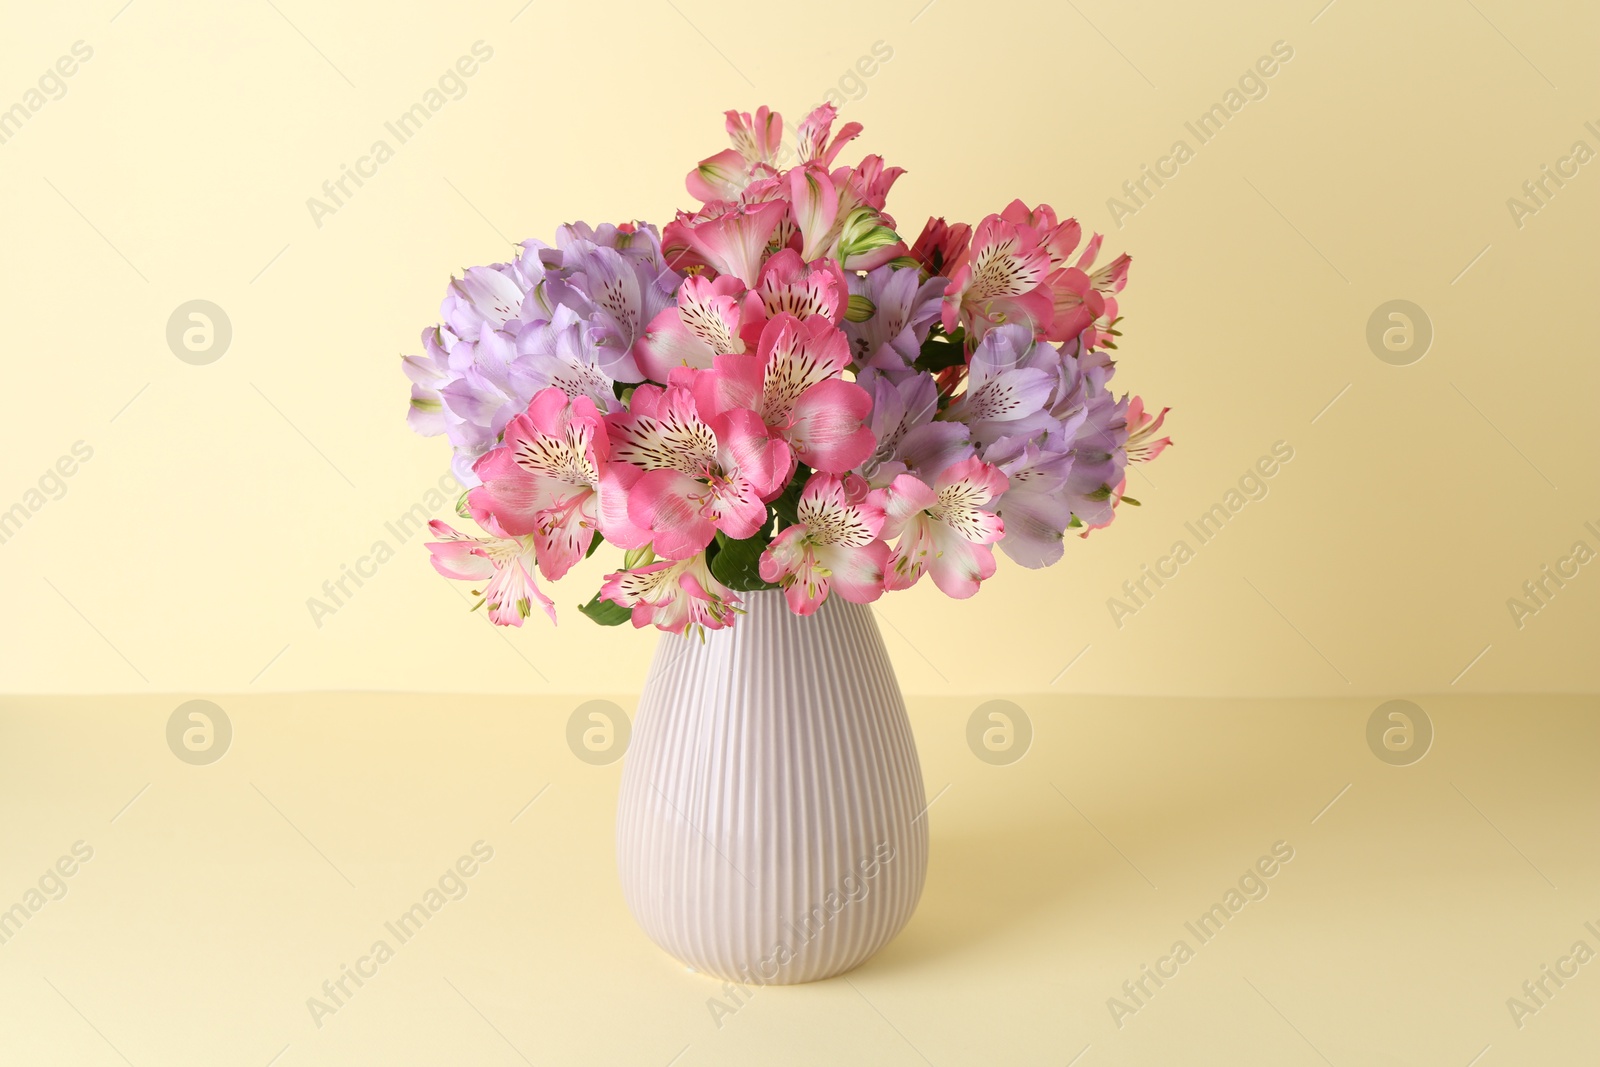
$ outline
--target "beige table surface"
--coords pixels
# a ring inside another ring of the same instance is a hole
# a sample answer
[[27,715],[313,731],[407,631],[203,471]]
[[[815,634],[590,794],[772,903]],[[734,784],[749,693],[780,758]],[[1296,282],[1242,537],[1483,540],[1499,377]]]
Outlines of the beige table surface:
[[[0,947],[0,1065],[601,1064],[1007,1064],[1538,1065],[1595,1063],[1600,1055],[1600,962],[1572,956],[1577,941],[1600,952],[1600,699],[1415,696],[1436,730],[1428,755],[1408,767],[1385,764],[1368,749],[1365,724],[1379,701],[1221,701],[1015,696],[1036,731],[1026,756],[1005,767],[982,763],[966,745],[972,698],[916,699],[911,707],[930,797],[931,860],[926,891],[911,925],[877,957],[844,978],[732,998],[658,951],[631,923],[614,876],[612,823],[621,763],[595,767],[575,759],[563,738],[576,698],[320,694],[216,697],[234,728],[226,755],[210,765],[187,765],[168,750],[165,726],[182,697],[8,698],[0,702],[0,907],[38,905]],[[385,928],[477,844],[494,855],[404,944]],[[1294,854],[1207,943],[1187,929],[1277,843]],[[338,1008],[314,1016],[307,1002],[384,939],[394,951]],[[1139,1003],[1122,990],[1182,939],[1193,955]],[[1113,1019],[1111,997],[1138,1009]],[[1509,997],[1536,1009],[1513,1019]],[[63,855],[70,878],[48,877]],[[1573,973],[1558,987],[1543,968]],[[1544,980],[1538,1003],[1522,987]]]

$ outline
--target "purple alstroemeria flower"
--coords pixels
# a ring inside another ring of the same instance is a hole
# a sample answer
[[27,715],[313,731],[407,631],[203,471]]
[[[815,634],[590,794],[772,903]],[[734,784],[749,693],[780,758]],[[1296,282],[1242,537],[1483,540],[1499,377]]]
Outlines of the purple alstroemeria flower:
[[846,276],[851,295],[864,297],[873,303],[873,313],[861,323],[846,321],[841,324],[851,343],[852,356],[858,368],[870,367],[891,372],[907,369],[918,356],[934,322],[939,319],[942,297],[948,280],[936,276],[923,283],[919,270],[885,265],[872,270],[864,277],[851,273]]

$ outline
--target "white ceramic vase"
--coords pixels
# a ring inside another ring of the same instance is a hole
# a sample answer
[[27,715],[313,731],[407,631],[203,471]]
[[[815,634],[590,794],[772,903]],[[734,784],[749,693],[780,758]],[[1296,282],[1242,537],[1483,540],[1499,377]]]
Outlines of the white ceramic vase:
[[662,949],[698,971],[747,984],[792,984],[834,976],[858,966],[885,945],[910,919],[922,890],[927,863],[927,817],[918,755],[900,691],[870,608],[832,597],[810,618],[792,615],[777,591],[742,593],[746,613],[730,628],[708,632],[704,641],[662,634],[642,696],[625,762],[618,807],[617,857],[624,897],[637,922]]

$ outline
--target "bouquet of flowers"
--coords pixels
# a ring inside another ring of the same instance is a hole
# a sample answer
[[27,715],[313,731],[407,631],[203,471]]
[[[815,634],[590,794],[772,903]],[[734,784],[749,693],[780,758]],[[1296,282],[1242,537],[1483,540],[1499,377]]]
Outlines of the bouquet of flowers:
[[698,206],[658,230],[647,223],[561,226],[554,247],[530,239],[513,262],[471,268],[451,281],[438,324],[422,333],[424,354],[403,361],[413,386],[409,422],[419,434],[448,436],[464,492],[456,511],[481,526],[482,537],[433,521],[432,563],[445,577],[477,583],[493,623],[520,626],[536,602],[556,618],[537,578],[554,581],[606,541],[623,552],[621,565],[581,611],[597,622],[693,633],[734,624],[743,591],[781,588],[793,612],[810,615],[832,594],[860,604],[928,577],[949,597],[969,598],[995,571],[994,545],[1024,567],[1041,568],[1062,558],[1065,535],[1105,527],[1124,503],[1127,463],[1153,459],[1170,441],[1156,436],[1166,415],[1108,389],[1128,255],[1096,268],[1102,236],[1083,242],[1079,223],[1017,201],[973,226],[931,218],[908,249],[885,203],[902,170],[871,154],[852,167],[834,163],[862,126],[834,127],[836,108],[824,104],[802,121],[790,147],[777,112],[726,113],[732,147],[702,161],[686,178]]

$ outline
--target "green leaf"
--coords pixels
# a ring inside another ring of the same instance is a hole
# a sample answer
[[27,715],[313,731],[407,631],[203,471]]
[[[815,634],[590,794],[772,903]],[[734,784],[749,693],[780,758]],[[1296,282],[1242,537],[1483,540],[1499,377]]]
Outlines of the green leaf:
[[751,591],[777,588],[776,584],[767,582],[759,576],[759,558],[769,543],[768,533],[764,530],[749,538],[743,539],[730,539],[720,532],[716,535],[717,550],[710,560],[710,569],[714,577],[735,591]]
[[585,559],[591,557],[601,546],[604,542],[604,539],[596,533],[593,537],[589,546],[585,553]]
[[770,511],[769,520],[776,518],[776,523],[771,532],[779,532],[788,527],[798,523],[798,503],[806,481],[811,475],[811,469],[804,464],[800,464],[795,475],[779,497],[770,502]]
[[953,366],[961,365],[965,362],[964,343],[964,330],[959,326],[954,334],[947,336],[939,332],[932,333],[921,347],[920,354],[914,364],[916,368],[931,373],[936,373]]
[[598,593],[586,604],[580,605],[578,610],[598,624],[604,626],[615,626],[630,621],[632,614],[631,609],[607,600],[601,600]]

